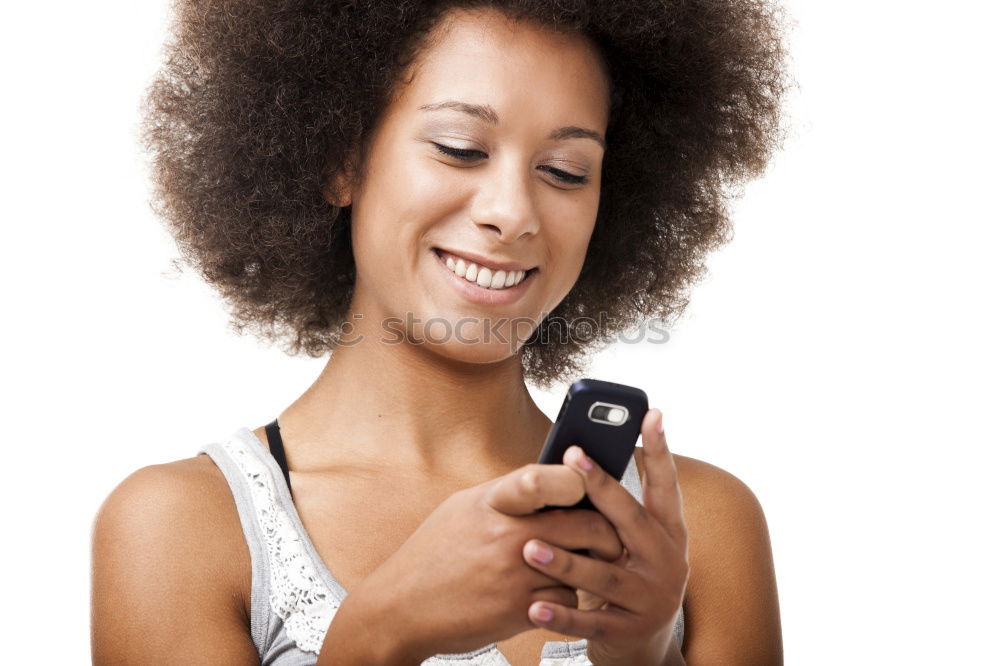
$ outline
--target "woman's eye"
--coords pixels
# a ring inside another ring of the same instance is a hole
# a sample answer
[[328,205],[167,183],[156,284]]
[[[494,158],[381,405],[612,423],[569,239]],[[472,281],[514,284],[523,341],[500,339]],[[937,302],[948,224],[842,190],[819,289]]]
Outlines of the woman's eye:
[[[488,157],[484,152],[470,149],[459,149],[432,142],[439,152],[454,158],[464,161],[471,161],[475,159],[477,155]],[[581,185],[586,184],[590,179],[586,176],[579,176],[557,169],[547,166],[541,167],[547,170],[551,173],[558,179],[568,184]]]
[[486,156],[482,151],[467,149],[458,149],[431,142],[441,153],[465,161],[470,161],[476,154]]
[[580,185],[585,184],[590,181],[587,176],[579,176],[549,167],[544,167],[559,179],[567,183]]

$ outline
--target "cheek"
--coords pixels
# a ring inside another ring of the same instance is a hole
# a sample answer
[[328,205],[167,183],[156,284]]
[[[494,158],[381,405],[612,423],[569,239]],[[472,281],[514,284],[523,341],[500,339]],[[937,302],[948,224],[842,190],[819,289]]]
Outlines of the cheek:
[[581,206],[565,217],[566,222],[561,224],[556,237],[560,246],[559,251],[566,259],[567,267],[577,274],[582,267],[595,225],[596,205],[592,206]]
[[[580,217],[567,217],[567,222],[555,226],[551,235],[551,255],[559,267],[557,276],[553,276],[560,295],[560,300],[571,290],[578,278],[583,266],[594,226],[592,222],[582,222]],[[589,220],[584,213],[583,220]]]
[[[354,212],[355,216],[354,237],[361,250],[379,254],[383,260],[397,259],[411,249],[413,241],[418,241],[430,223],[441,218],[457,198],[457,189],[423,160],[403,156],[395,159],[384,159],[378,168],[372,170],[362,200],[356,203]],[[385,242],[392,238],[396,242]]]
[[573,263],[570,269],[570,275],[571,285],[575,282],[579,275],[586,257],[586,253],[589,245],[590,233],[578,235],[575,241],[573,247],[567,251],[567,256],[573,257]]
[[381,196],[387,200],[392,211],[391,215],[397,222],[393,234],[420,233],[427,226],[442,219],[464,200],[462,180],[451,177],[441,164],[418,155],[399,158],[395,166],[389,172],[381,188]]

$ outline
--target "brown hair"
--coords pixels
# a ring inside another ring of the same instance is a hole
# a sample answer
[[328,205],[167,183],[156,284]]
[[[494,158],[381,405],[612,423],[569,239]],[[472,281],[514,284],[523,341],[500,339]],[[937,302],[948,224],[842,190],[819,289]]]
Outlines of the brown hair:
[[578,282],[539,329],[564,328],[576,318],[604,313],[606,324],[588,340],[574,335],[555,345],[536,337],[524,344],[521,357],[526,379],[542,386],[568,381],[579,372],[588,352],[654,317],[669,323],[687,306],[689,287],[703,275],[705,253],[730,239],[728,201],[746,179],[760,175],[783,137],[781,99],[788,88],[782,8],[764,0],[562,0],[451,1],[345,0],[322,2],[295,0],[174,0],[174,20],[164,62],[145,99],[142,142],[153,158],[154,208],[167,224],[183,257],[232,307],[232,326],[238,334],[248,327],[291,354],[323,355],[334,347],[353,292],[354,266],[350,240],[350,209],[329,205],[322,195],[335,175],[347,173],[352,147],[366,144],[399,79],[444,11],[457,7],[495,7],[513,17],[588,36],[601,52],[611,78],[612,99],[597,221]]

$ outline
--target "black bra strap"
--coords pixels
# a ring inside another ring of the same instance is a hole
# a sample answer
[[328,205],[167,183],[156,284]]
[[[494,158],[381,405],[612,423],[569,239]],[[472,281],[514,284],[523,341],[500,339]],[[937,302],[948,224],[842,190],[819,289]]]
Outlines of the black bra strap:
[[285,479],[290,495],[291,491],[290,477],[283,444],[277,419],[265,426],[265,428],[271,453],[281,470]]

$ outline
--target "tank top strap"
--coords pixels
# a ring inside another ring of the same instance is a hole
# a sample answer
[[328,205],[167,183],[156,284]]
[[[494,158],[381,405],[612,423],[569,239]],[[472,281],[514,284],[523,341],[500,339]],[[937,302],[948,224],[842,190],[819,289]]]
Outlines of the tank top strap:
[[328,627],[346,592],[327,571],[301,523],[276,460],[250,429],[241,428],[224,441],[203,446],[198,452],[208,454],[223,472],[232,490],[251,555],[252,570],[251,603],[251,632],[259,654],[267,654],[277,628],[283,628],[288,637],[301,650],[318,654]]
[[259,653],[263,655],[267,640],[266,634],[271,610],[268,603],[269,577],[268,557],[265,538],[258,518],[251,487],[246,478],[242,467],[237,461],[230,449],[220,442],[214,442],[203,446],[196,453],[208,455],[224,475],[235,502],[245,541],[248,547],[251,561],[250,629],[253,642]]
[[289,470],[284,447],[277,418],[265,426],[265,430],[268,441],[270,451],[281,471],[290,495],[292,495]]

